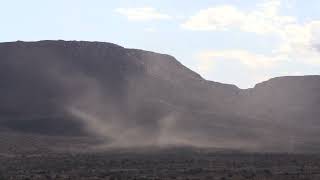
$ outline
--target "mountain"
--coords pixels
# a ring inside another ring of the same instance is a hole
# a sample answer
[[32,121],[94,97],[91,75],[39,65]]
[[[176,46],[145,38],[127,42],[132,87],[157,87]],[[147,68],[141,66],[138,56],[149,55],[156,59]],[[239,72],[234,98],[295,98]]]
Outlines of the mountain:
[[101,42],[69,41],[53,41],[23,42],[16,42],[0,43],[0,128],[3,132],[16,133],[20,135],[71,138],[81,137],[92,138],[97,137],[104,138],[106,146],[148,146],[183,145],[201,147],[211,147],[235,149],[254,151],[319,151],[320,141],[316,139],[320,134],[320,124],[318,120],[320,116],[320,76],[282,77],[272,79],[261,83],[250,89],[240,89],[235,86],[206,80],[180,63],[173,56],[135,49],[128,49],[114,44]]

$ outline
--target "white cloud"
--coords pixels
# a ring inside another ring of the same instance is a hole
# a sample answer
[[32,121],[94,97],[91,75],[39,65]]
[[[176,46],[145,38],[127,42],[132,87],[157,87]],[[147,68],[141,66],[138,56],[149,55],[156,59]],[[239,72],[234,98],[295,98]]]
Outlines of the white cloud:
[[287,26],[283,27],[280,34],[282,38],[282,42],[280,48],[276,49],[277,52],[286,55],[289,59],[299,61],[310,64],[316,65],[320,65],[320,54],[319,49],[316,48],[320,41],[320,21],[312,21],[302,24],[291,24]]
[[201,10],[196,14],[188,19],[181,27],[191,30],[207,31],[218,30],[236,29],[247,32],[253,32],[259,34],[275,33],[279,33],[284,25],[289,24],[295,22],[295,18],[288,16],[278,16],[278,10],[280,6],[280,1],[275,0],[271,0],[258,6],[258,10],[248,11],[243,11],[231,5],[222,5],[210,8],[203,10]]
[[250,52],[246,50],[231,50],[204,52],[199,53],[213,58],[236,59],[247,66],[257,68],[270,66],[270,65],[282,60],[293,61],[298,61],[303,63],[307,63],[320,65],[320,55],[319,51],[320,39],[320,20],[314,20],[302,23],[298,21],[295,17],[282,15],[279,13],[282,1],[280,0],[270,0],[258,5],[256,10],[245,11],[231,5],[222,5],[202,10],[189,18],[182,26],[185,29],[196,31],[214,31],[235,30],[252,33],[265,36],[276,36],[280,41],[280,45],[271,50],[269,54],[263,55]]
[[208,31],[213,30],[223,30],[227,29],[230,25],[238,26],[239,24],[239,19],[243,19],[245,15],[237,10],[235,7],[227,5],[223,5],[225,6],[221,6],[210,8],[203,10],[199,11],[196,15],[192,16],[189,20],[182,25],[184,28],[192,30]]
[[271,67],[277,62],[284,58],[279,55],[269,56],[268,56],[252,53],[248,51],[242,50],[238,50],[234,49],[236,50],[227,50],[213,51],[215,50],[210,51],[206,51],[202,52],[198,55],[198,59],[202,61],[198,64],[202,64],[200,65],[202,66],[206,65],[201,63],[205,62],[208,64],[213,63],[213,61],[218,60],[231,60],[238,61],[243,64],[251,68],[266,68]]
[[172,18],[170,15],[158,12],[157,10],[151,7],[144,7],[140,8],[118,8],[114,11],[122,15],[127,17],[128,20],[133,21],[142,21],[161,20],[167,20]]

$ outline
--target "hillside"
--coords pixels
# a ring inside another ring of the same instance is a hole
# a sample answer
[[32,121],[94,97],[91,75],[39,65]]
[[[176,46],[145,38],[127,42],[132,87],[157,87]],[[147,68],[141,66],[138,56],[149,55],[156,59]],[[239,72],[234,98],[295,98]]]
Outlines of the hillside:
[[240,89],[235,86],[205,80],[201,76],[182,65],[172,56],[134,49],[125,48],[114,44],[101,42],[69,41],[53,41],[23,42],[16,42],[0,43],[0,127],[6,131],[13,133],[50,137],[65,137],[70,139],[78,137],[93,138],[105,138],[106,146],[143,146],[188,145],[200,147],[209,147],[239,149],[254,151],[319,151],[320,141],[316,139],[320,134],[320,124],[318,120],[320,116],[320,76],[280,77],[261,83],[250,89]]

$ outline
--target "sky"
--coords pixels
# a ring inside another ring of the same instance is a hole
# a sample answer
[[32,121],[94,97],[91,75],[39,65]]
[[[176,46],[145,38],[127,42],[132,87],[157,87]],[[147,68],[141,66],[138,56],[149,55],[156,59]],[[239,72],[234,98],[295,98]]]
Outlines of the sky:
[[26,41],[49,40],[78,40],[111,42],[129,48],[142,49],[171,55],[187,67],[198,73],[203,77],[209,80],[236,85],[241,88],[249,88],[262,81],[279,76],[306,75],[320,75],[320,69],[320,1],[318,0],[220,0],[203,0],[199,1],[191,0],[119,0],[115,1],[99,0],[30,0],[26,1],[12,0],[0,0],[0,42],[4,42],[21,40]]

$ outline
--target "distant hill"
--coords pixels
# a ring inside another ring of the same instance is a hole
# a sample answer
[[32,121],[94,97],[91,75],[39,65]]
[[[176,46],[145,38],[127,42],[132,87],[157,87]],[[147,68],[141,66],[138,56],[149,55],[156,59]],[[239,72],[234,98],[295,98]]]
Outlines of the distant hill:
[[147,51],[125,48],[114,44],[101,42],[69,41],[53,41],[23,42],[16,42],[0,43],[0,128],[6,131],[21,134],[32,134],[42,136],[61,136],[72,138],[82,136],[89,137],[102,137],[108,139],[109,146],[157,146],[174,145],[236,149],[255,151],[314,152],[320,151],[320,142],[318,138],[320,134],[320,76],[280,77],[261,83],[250,89],[240,89],[235,86],[206,80],[180,63],[172,56]]

